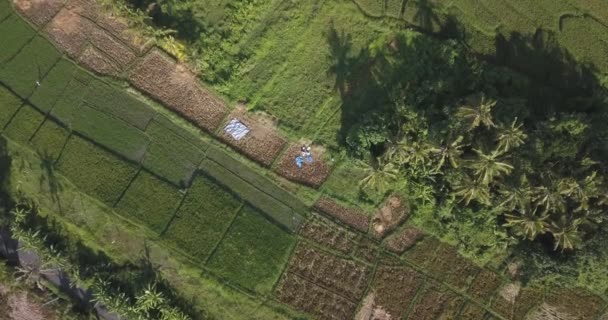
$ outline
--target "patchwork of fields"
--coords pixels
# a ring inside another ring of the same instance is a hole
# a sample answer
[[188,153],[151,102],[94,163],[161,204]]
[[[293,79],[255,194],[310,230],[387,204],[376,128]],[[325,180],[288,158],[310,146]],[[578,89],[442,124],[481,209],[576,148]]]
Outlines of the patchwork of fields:
[[[262,301],[273,300],[320,319],[495,319],[522,319],[552,313],[576,319],[593,319],[599,317],[608,305],[605,298],[578,290],[550,291],[524,285],[513,270],[518,262],[505,259],[483,269],[458,255],[456,249],[407,225],[407,214],[386,234],[376,235],[371,228],[374,223],[363,210],[345,205],[336,190],[347,187],[349,179],[358,179],[348,166],[337,166],[325,185],[309,199],[283,189],[273,179],[288,187],[272,170],[293,180],[319,187],[325,181],[307,180],[286,168],[289,162],[277,152],[268,163],[258,162],[271,170],[249,164],[222,147],[217,136],[229,108],[158,50],[147,51],[130,37],[108,31],[100,35],[94,32],[113,26],[100,15],[83,19],[97,11],[88,11],[74,0],[65,6],[59,1],[39,1],[33,10],[22,10],[36,26],[31,25],[10,9],[8,1],[0,0],[0,113],[0,133],[16,143],[32,148],[47,163],[82,191],[114,211],[121,220],[145,230],[151,240],[168,247],[224,285],[232,287]],[[67,25],[56,20],[68,15],[91,29],[81,44],[60,32]],[[270,79],[266,90],[256,98],[259,104],[268,99],[281,99],[277,91],[282,82]],[[96,68],[87,58],[85,46],[91,50],[115,69]],[[323,107],[310,123],[326,117],[323,112],[335,110],[337,100],[317,100]],[[179,122],[169,110],[186,117],[211,135],[196,131]],[[137,95],[116,79],[127,79],[142,92]],[[284,70],[295,77],[307,73],[285,65]],[[307,46],[305,52],[293,51],[288,55],[317,54]],[[317,81],[321,93],[334,84]],[[317,169],[329,176],[330,172],[320,160]],[[247,156],[251,144],[235,147]],[[131,52],[134,57],[119,62],[124,52]],[[74,60],[95,71],[95,75],[75,64]],[[156,70],[148,63],[149,59],[159,62]],[[52,42],[35,28],[46,30]],[[301,33],[311,21],[303,20]],[[301,106],[315,103],[300,100]],[[102,79],[99,73],[115,77]],[[281,148],[295,148],[282,142]],[[328,23],[322,19],[311,23]],[[250,79],[263,79],[261,74]]]

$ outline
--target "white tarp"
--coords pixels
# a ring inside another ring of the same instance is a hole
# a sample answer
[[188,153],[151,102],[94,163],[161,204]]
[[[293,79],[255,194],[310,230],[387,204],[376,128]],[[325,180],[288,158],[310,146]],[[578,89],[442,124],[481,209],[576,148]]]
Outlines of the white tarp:
[[225,132],[231,135],[234,139],[238,141],[239,140],[246,136],[250,129],[238,120],[239,119],[233,118],[227,125],[224,129]]

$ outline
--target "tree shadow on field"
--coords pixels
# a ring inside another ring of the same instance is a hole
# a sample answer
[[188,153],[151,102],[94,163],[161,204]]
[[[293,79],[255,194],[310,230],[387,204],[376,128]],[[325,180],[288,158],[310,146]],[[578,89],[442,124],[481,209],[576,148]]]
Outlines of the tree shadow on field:
[[40,168],[42,170],[42,174],[39,179],[39,183],[41,188],[46,183],[52,199],[58,206],[60,212],[63,212],[61,204],[61,200],[59,194],[63,189],[63,187],[55,174],[55,160],[53,156],[46,151],[40,155],[41,159]]
[[[441,20],[439,16],[436,12],[436,5],[428,0],[416,0],[416,12],[414,15],[414,22],[418,24],[419,27],[430,32],[434,31],[436,26],[442,26]],[[404,1],[402,12],[403,10],[404,12],[407,1]]]
[[7,191],[10,187],[10,182],[9,177],[12,160],[9,154],[8,155],[7,143],[4,138],[0,137],[0,228],[8,218],[9,212],[13,205],[13,202]]

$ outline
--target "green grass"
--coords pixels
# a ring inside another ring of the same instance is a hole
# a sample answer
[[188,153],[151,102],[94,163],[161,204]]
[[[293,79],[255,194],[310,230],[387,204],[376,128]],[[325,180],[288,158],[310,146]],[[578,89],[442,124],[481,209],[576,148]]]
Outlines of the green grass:
[[304,218],[295,212],[289,207],[272,197],[261,191],[215,162],[211,160],[205,160],[202,166],[203,171],[235,193],[244,200],[265,213],[278,223],[286,227],[287,229],[295,232],[303,222]]
[[332,173],[328,179],[323,185],[321,189],[323,192],[328,194],[335,198],[354,204],[358,202],[360,191],[358,185],[360,181],[364,178],[365,174],[364,170],[348,162],[344,162],[339,165]]
[[42,82],[47,73],[61,57],[61,53],[47,40],[41,36],[37,36],[29,43],[15,56],[10,60],[4,64],[0,71],[0,80],[8,86],[23,98],[29,97],[36,87],[36,81]]
[[22,104],[21,99],[16,96],[4,87],[0,86],[0,132],[2,132],[5,126],[10,120],[18,109],[19,109]]
[[295,238],[268,220],[262,215],[251,207],[245,206],[239,214],[223,240],[209,261],[208,266],[221,276],[243,287],[262,293],[267,293],[271,291],[272,287],[277,280],[288,258],[291,249],[295,242]]
[[204,157],[204,150],[190,143],[176,132],[156,121],[152,121],[146,131],[151,141],[144,159],[143,164],[146,168],[153,172],[179,186],[186,186],[191,180],[192,176],[200,164]]
[[194,180],[175,218],[163,236],[166,241],[191,256],[194,260],[205,262],[230,225],[236,214],[241,202],[229,192],[204,176],[199,175]]
[[67,144],[58,162],[57,167],[59,171],[84,192],[106,204],[112,206],[119,198],[137,172],[137,168],[132,164],[128,163],[108,152],[79,137],[72,135]]
[[357,3],[361,8],[364,11],[368,14],[372,16],[379,17],[383,15],[384,13],[384,8],[385,0],[358,0]]
[[[62,58],[51,70],[33,94],[29,99],[32,104],[44,112],[50,111],[53,107],[56,101],[64,94],[64,90],[69,84],[78,67],[68,60]],[[70,92],[65,94],[72,94]]]
[[11,139],[22,144],[27,144],[44,120],[44,115],[31,106],[26,104],[21,108],[13,118],[5,129],[4,134]]
[[[0,43],[3,43],[0,47],[0,66],[18,52],[35,34],[34,30],[16,14],[13,14],[0,23]],[[13,11],[9,7],[8,12]]]
[[142,130],[144,130],[156,113],[150,106],[124,91],[124,89],[112,86],[100,80],[95,80],[89,84],[88,91],[84,99],[89,105],[104,112],[112,115]]
[[147,172],[142,170],[127,190],[119,202],[116,207],[117,212],[126,217],[141,222],[158,234],[164,230],[173,216],[181,200],[183,195],[178,189]]
[[40,154],[43,159],[54,161],[58,159],[70,134],[65,128],[59,125],[54,121],[47,118],[40,128],[31,140],[31,143],[36,151]]
[[142,131],[135,127],[128,124],[121,120],[87,105],[83,104],[72,115],[72,129],[80,133],[96,142],[133,161],[138,162],[142,159],[145,154],[149,141],[148,136]]
[[1,21],[6,18],[11,14],[12,10],[10,3],[6,0],[0,0],[0,21]]
[[93,79],[93,76],[86,72],[81,70],[78,70],[65,89],[64,94],[62,94],[53,106],[51,110],[50,115],[66,126],[71,127],[73,126],[74,118],[79,111],[79,108],[82,102],[82,99],[87,90],[89,82]]

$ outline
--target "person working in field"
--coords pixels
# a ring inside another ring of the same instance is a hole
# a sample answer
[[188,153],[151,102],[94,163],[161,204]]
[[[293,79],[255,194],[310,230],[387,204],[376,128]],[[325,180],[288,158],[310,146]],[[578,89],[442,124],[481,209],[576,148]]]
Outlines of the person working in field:
[[311,150],[310,146],[304,145],[303,145],[300,150],[300,155],[296,157],[295,161],[298,168],[302,168],[305,162],[309,164],[313,162],[313,158],[311,154]]

